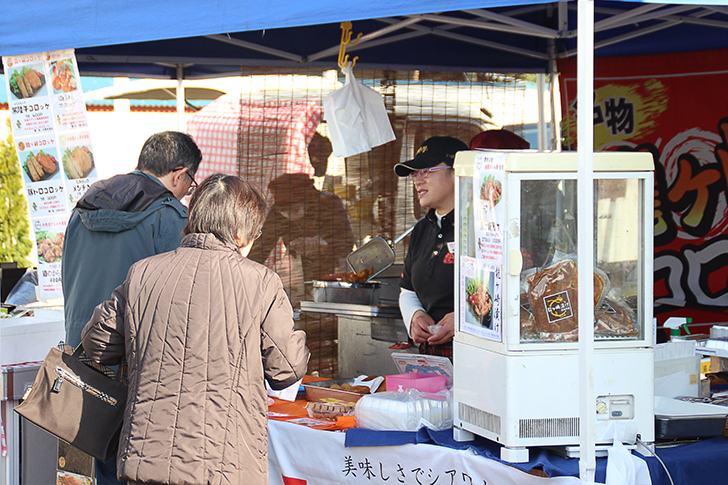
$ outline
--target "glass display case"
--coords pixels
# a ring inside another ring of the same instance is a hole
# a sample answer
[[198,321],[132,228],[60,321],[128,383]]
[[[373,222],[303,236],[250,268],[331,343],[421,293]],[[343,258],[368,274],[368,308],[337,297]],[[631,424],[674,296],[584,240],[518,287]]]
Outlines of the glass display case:
[[605,443],[609,426],[625,429],[625,436],[641,435],[643,441],[653,441],[653,378],[652,280],[653,162],[649,153],[603,152],[594,154],[594,199],[587,202],[577,195],[577,153],[470,151],[458,153],[455,162],[456,184],[456,319],[454,345],[454,370],[455,428],[465,433],[474,433],[505,444],[504,459],[521,462],[530,446],[567,446],[579,443],[577,216],[579,208],[592,202],[594,211],[594,347],[597,402],[597,443]]

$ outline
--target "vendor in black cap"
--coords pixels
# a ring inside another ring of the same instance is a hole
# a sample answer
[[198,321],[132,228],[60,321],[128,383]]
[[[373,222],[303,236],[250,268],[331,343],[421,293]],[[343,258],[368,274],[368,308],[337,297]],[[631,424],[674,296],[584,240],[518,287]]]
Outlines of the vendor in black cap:
[[435,136],[425,141],[417,151],[413,160],[395,165],[394,169],[398,176],[407,177],[412,181],[421,205],[429,211],[416,225],[411,236],[400,285],[401,289],[399,302],[402,315],[410,336],[415,343],[420,344],[420,353],[452,357],[452,341],[454,334],[454,205],[455,179],[453,168],[455,153],[469,148],[464,142],[450,136]]

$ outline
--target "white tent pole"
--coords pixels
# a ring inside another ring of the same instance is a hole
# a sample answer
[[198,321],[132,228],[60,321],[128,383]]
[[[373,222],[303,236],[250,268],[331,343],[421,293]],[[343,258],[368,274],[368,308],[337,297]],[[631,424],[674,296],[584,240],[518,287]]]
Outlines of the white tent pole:
[[560,102],[556,93],[556,84],[558,81],[558,77],[554,70],[549,76],[549,87],[550,117],[551,123],[550,127],[549,144],[547,148],[552,150],[559,151],[562,149],[561,142],[561,138],[560,125],[556,113],[556,103]]
[[548,148],[545,141],[546,128],[545,115],[545,103],[544,94],[545,86],[543,73],[537,73],[537,94],[538,110],[539,114],[537,127],[538,127],[538,150],[544,150]]
[[183,82],[184,76],[184,72],[182,64],[177,64],[176,68],[177,70],[177,87],[176,91],[177,123],[177,131],[184,132],[185,95]]
[[594,370],[594,312],[593,293],[594,233],[594,211],[593,156],[594,143],[593,110],[594,76],[594,0],[577,0],[577,148],[578,170],[577,179],[578,211],[577,219],[578,283],[578,314],[580,406],[580,476],[583,483],[594,484],[596,468],[595,447],[596,404]]

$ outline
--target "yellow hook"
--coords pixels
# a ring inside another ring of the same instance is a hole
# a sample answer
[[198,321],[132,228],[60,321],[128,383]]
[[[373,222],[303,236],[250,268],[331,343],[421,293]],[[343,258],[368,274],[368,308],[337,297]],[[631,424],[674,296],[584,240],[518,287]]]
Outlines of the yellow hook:
[[[352,31],[352,22],[346,21],[341,23],[340,26],[342,30],[342,34],[339,52],[338,63],[341,68],[345,67],[349,59],[349,55],[345,53],[348,45],[356,45],[359,41],[363,33],[359,33],[355,41],[351,43]],[[359,56],[352,58],[352,68],[353,68]]]

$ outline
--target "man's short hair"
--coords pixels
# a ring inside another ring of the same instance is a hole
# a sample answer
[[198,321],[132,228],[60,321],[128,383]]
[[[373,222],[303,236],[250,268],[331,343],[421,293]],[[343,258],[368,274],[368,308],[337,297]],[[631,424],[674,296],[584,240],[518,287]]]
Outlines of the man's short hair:
[[187,224],[184,234],[199,233],[207,233],[215,235],[221,242],[241,247],[245,247],[259,235],[266,215],[267,206],[265,200],[255,188],[243,179],[237,176],[216,173],[205,179],[195,191],[190,199]]
[[146,172],[158,177],[163,177],[177,168],[185,166],[193,176],[197,171],[202,157],[201,152],[191,136],[184,133],[172,131],[165,131],[153,135],[147,139],[141,151],[136,169]]

